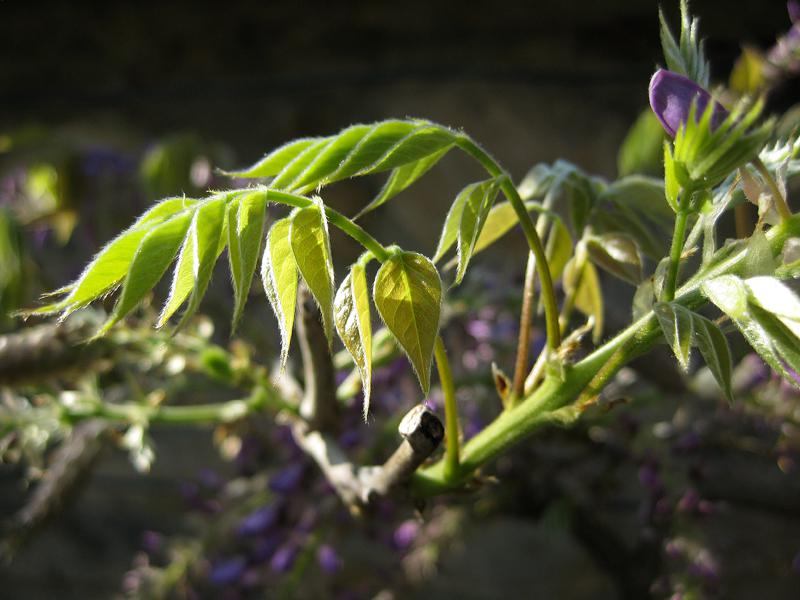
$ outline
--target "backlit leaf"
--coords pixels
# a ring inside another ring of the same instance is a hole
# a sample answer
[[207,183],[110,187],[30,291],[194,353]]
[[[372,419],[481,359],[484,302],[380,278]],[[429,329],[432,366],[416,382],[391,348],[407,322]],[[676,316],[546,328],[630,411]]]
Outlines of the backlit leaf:
[[363,209],[356,215],[356,219],[380,206],[411,185],[431,168],[450,150],[452,146],[448,145],[439,150],[413,162],[408,163],[394,169],[378,195]]
[[435,341],[438,334],[442,297],[442,286],[438,272],[432,262],[420,254],[409,252],[398,252],[390,257],[381,267],[376,276],[373,292],[374,301],[381,317],[410,359],[425,394],[429,392],[431,364]]
[[280,365],[281,369],[285,368],[294,322],[297,294],[298,272],[291,246],[289,236],[291,224],[291,218],[285,218],[275,222],[271,227],[267,235],[266,244],[261,266],[261,276],[264,289],[278,321],[282,341]]
[[188,210],[177,214],[151,229],[144,236],[129,265],[125,279],[122,285],[122,290],[111,315],[99,333],[103,333],[131,311],[161,278],[173,260],[183,240],[191,221],[192,215]]
[[372,334],[369,301],[369,293],[364,266],[356,262],[351,268],[349,273],[342,282],[334,299],[334,317],[337,331],[345,346],[353,359],[361,377],[364,400],[363,413],[366,421],[369,408],[371,384]]
[[234,309],[232,321],[232,330],[236,329],[249,293],[259,254],[263,237],[265,214],[267,203],[267,195],[262,191],[254,191],[240,196],[228,206],[228,253],[234,292]]
[[113,289],[127,274],[132,260],[142,240],[153,227],[179,212],[190,208],[196,201],[184,198],[169,198],[158,203],[138,218],[134,224],[110,242],[100,251],[75,282],[61,289],[70,293],[59,302],[31,311],[32,314],[47,314],[62,311],[66,314],[91,302]]
[[642,262],[636,242],[629,236],[623,233],[607,233],[599,236],[593,236],[589,237],[586,244],[589,255],[593,262],[613,275],[637,286],[642,278]]
[[291,217],[290,244],[299,271],[318,305],[321,313],[326,336],[330,343],[332,339],[333,317],[334,277],[327,222],[322,202],[319,198],[314,198],[314,205],[294,211]]
[[483,182],[469,186],[458,195],[466,195],[461,214],[458,235],[458,265],[454,283],[459,284],[462,280],[471,257],[476,243],[497,194],[496,180],[488,180]]
[[729,401],[733,400],[731,387],[732,367],[732,361],[729,347],[726,338],[718,326],[713,322],[693,312],[694,337],[695,342],[703,357],[710,371],[720,386]]
[[672,303],[658,302],[652,307],[658,320],[667,343],[671,348],[683,370],[688,372],[690,355],[694,330],[694,323],[691,311],[680,305]]
[[604,320],[604,311],[602,290],[597,272],[593,264],[586,260],[585,250],[580,252],[568,262],[565,268],[563,279],[566,292],[574,295],[574,306],[583,313],[594,318],[593,339],[594,343],[598,343],[602,335]]

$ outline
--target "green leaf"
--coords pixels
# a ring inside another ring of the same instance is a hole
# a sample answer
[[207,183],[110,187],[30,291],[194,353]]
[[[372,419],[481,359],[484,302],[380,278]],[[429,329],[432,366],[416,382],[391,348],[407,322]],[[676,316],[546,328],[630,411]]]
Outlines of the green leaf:
[[287,165],[310,147],[317,144],[324,138],[315,137],[299,139],[288,143],[278,148],[270,153],[254,165],[247,169],[225,173],[228,175],[243,178],[254,178],[271,177],[276,175],[282,171]]
[[249,293],[262,242],[267,201],[267,195],[262,190],[243,194],[228,206],[228,253],[234,291],[234,311],[232,321],[232,332],[236,329]]
[[633,321],[637,321],[651,310],[655,300],[654,285],[654,281],[652,277],[642,282],[637,288],[634,294],[632,304],[632,317]]
[[61,289],[69,294],[59,302],[31,311],[32,314],[49,314],[61,311],[66,315],[105,294],[115,287],[127,274],[132,260],[142,240],[151,228],[179,212],[191,208],[196,201],[183,198],[169,198],[158,203],[146,212],[130,227],[110,242],[100,251],[75,282]]
[[352,357],[361,377],[364,396],[363,414],[366,421],[368,415],[371,389],[372,333],[369,303],[369,292],[364,265],[357,263],[352,265],[349,273],[342,282],[336,294],[334,302],[334,317],[337,331],[345,346]]
[[624,176],[634,174],[660,175],[663,169],[661,151],[665,133],[653,111],[648,106],[639,116],[626,135],[619,150],[617,157],[617,166],[619,175]]
[[298,272],[290,242],[291,218],[285,218],[274,222],[267,235],[266,244],[261,266],[261,278],[265,292],[278,321],[282,342],[280,363],[282,371],[285,367],[291,339],[295,314],[297,294]]
[[568,228],[560,218],[555,218],[547,238],[545,250],[548,263],[552,279],[555,281],[562,275],[567,264],[573,252],[573,240]]
[[745,280],[745,284],[748,290],[750,300],[779,319],[794,335],[800,338],[800,300],[789,287],[774,277],[756,277]]
[[705,57],[704,44],[699,35],[699,21],[689,14],[688,0],[681,0],[681,26],[679,42],[673,37],[662,11],[659,9],[661,43],[668,68],[673,71],[684,75],[698,83],[702,87],[708,88],[710,70],[709,65]]
[[726,339],[720,328],[716,324],[696,313],[692,314],[694,330],[694,340],[712,374],[729,401],[733,400],[731,384],[732,372],[732,361],[729,347]]
[[289,237],[293,255],[299,271],[318,305],[321,313],[326,336],[330,343],[332,339],[333,317],[334,275],[330,248],[328,228],[323,204],[319,197],[314,197],[314,205],[294,211],[291,217],[291,224]]
[[469,195],[475,188],[479,184],[473,183],[464,188],[456,197],[447,213],[436,249],[432,260],[437,263],[456,241],[458,238],[458,234],[464,207]]
[[[368,125],[354,125],[333,136],[303,140],[299,143],[289,144],[269,155],[254,167],[235,174],[246,177],[275,175],[269,187],[303,193],[339,180],[398,168],[429,157],[451,147],[457,135],[446,128],[422,120],[390,120]],[[419,170],[410,169],[399,177],[393,187],[395,192],[408,185],[431,165],[417,165]]]
[[742,267],[741,273],[743,277],[752,277],[768,275],[773,275],[778,266],[778,262],[773,255],[770,244],[764,232],[760,230],[756,230],[747,242],[747,248]]
[[496,180],[492,179],[469,186],[459,195],[466,195],[460,220],[458,235],[458,265],[454,284],[459,284],[463,278],[478,238],[497,194]]
[[604,321],[604,312],[602,290],[597,272],[594,266],[587,260],[586,251],[579,248],[578,252],[567,264],[564,271],[564,288],[567,293],[574,295],[574,306],[584,314],[594,319],[593,334],[593,340],[595,344],[599,343],[602,333]]
[[223,236],[226,202],[224,197],[217,197],[205,202],[196,208],[177,261],[170,293],[156,325],[161,328],[188,297],[189,302],[178,326],[179,328],[196,311],[209,283],[214,266],[225,245]]
[[673,303],[657,302],[652,306],[666,340],[673,351],[682,369],[688,372],[690,355],[694,330],[694,322],[691,311],[681,305]]
[[728,315],[747,341],[772,369],[779,373],[788,381],[798,384],[795,377],[787,367],[787,363],[796,373],[800,367],[800,356],[797,339],[778,318],[754,303],[748,304],[749,289],[742,280],[732,275],[726,275],[703,283],[701,290],[723,312]]
[[734,275],[724,275],[717,278],[705,281],[701,287],[702,291],[706,297],[724,313],[733,319],[745,317],[747,312],[747,290],[742,280]]
[[423,392],[428,395],[430,383],[430,372],[435,341],[438,334],[442,297],[442,286],[438,271],[432,262],[421,254],[410,252],[397,252],[382,265],[376,276],[373,292],[374,301],[382,319],[408,356],[420,382]]
[[192,214],[188,211],[183,211],[149,230],[142,240],[128,268],[119,298],[111,315],[98,333],[99,336],[104,333],[133,309],[161,278],[173,260],[191,222]]
[[613,275],[635,285],[639,284],[642,278],[642,263],[637,244],[631,237],[623,233],[608,233],[598,236],[589,236],[586,242],[586,247],[590,257],[593,262]]
[[411,185],[430,169],[451,149],[452,145],[446,145],[441,149],[413,162],[408,163],[394,169],[378,195],[363,209],[353,218],[356,219],[377,208]]

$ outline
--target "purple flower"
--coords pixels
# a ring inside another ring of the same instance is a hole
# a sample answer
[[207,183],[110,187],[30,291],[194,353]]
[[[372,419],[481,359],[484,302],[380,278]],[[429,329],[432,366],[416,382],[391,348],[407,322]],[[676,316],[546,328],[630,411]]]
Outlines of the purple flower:
[[238,580],[244,572],[246,565],[246,561],[242,556],[237,556],[230,559],[215,564],[210,571],[209,578],[214,585],[223,586],[230,584]]
[[319,547],[317,553],[317,561],[323,571],[328,574],[333,574],[341,568],[342,563],[341,559],[334,549],[329,544],[324,544]]
[[719,126],[729,114],[724,107],[712,99],[708,92],[693,81],[686,77],[664,69],[659,69],[652,77],[649,88],[649,97],[651,108],[667,133],[674,138],[681,126],[687,122],[693,102],[696,103],[697,119],[704,112],[709,102],[713,102],[713,113],[711,119],[711,126],[712,130]]
[[800,4],[795,0],[790,0],[787,4],[787,8],[789,15],[790,19],[792,23],[796,23],[800,21]]
[[414,520],[407,520],[398,526],[396,530],[394,531],[392,540],[394,547],[398,550],[403,551],[409,548],[419,533],[420,527],[419,523]]
[[280,506],[274,504],[259,509],[246,516],[240,523],[238,529],[238,533],[243,536],[252,536],[265,533],[274,527],[280,518],[281,510]]
[[299,550],[296,544],[292,543],[287,543],[282,546],[274,553],[270,562],[270,568],[277,573],[286,573],[291,569],[295,561]]
[[294,463],[278,472],[269,479],[269,488],[274,492],[282,494],[287,494],[297,489],[303,478],[306,466],[302,463]]

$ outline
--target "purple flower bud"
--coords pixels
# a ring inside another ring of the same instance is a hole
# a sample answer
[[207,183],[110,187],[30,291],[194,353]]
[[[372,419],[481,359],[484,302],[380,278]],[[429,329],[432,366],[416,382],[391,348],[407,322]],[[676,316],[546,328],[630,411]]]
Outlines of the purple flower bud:
[[213,566],[209,575],[209,579],[214,585],[223,586],[233,583],[239,579],[244,572],[246,565],[246,561],[242,556],[237,556],[218,563]]
[[681,126],[688,120],[692,103],[696,103],[696,115],[698,119],[710,102],[714,102],[711,120],[711,126],[712,130],[719,126],[729,114],[718,102],[712,100],[711,96],[707,91],[685,76],[660,68],[652,77],[649,88],[649,97],[651,108],[667,133],[674,138]]
[[328,574],[335,574],[341,567],[342,563],[341,559],[331,545],[324,544],[319,547],[317,553],[317,561],[323,571]]
[[274,527],[277,523],[280,517],[281,511],[281,506],[273,504],[259,509],[246,516],[240,523],[238,529],[238,533],[243,536],[252,536],[265,533]]
[[287,494],[297,489],[303,478],[306,466],[302,463],[294,463],[283,469],[272,476],[269,481],[269,488],[274,492],[282,494]]
[[398,550],[403,551],[409,548],[419,533],[420,527],[418,522],[414,520],[407,520],[398,526],[396,530],[394,531],[392,539],[394,547]]
[[282,546],[274,553],[270,562],[270,568],[277,573],[286,573],[291,569],[296,559],[299,550],[296,544],[292,543],[287,543]]

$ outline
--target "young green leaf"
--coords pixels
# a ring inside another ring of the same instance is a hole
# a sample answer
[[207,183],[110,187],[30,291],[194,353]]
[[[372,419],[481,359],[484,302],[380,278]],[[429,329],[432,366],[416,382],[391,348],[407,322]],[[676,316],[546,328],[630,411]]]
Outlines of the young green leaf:
[[431,362],[439,327],[442,297],[442,286],[439,274],[432,262],[421,254],[410,252],[398,252],[390,257],[379,269],[374,284],[373,297],[380,316],[408,356],[426,395],[429,391]]
[[749,294],[750,300],[777,318],[796,336],[800,339],[800,300],[789,287],[774,277],[753,277],[745,281]]
[[408,163],[394,169],[378,195],[353,218],[356,219],[377,208],[411,185],[435,165],[453,146],[447,145],[441,149],[413,162]]
[[456,241],[458,237],[459,228],[465,204],[469,195],[477,184],[470,184],[457,195],[450,208],[446,216],[434,256],[433,261],[438,262]]
[[192,218],[191,212],[185,211],[177,214],[151,229],[142,239],[130,264],[122,286],[122,290],[111,315],[97,335],[107,332],[117,322],[129,313],[153,287],[161,278],[173,260],[183,240]]
[[692,313],[694,332],[694,340],[712,374],[729,401],[733,400],[731,383],[732,373],[732,361],[729,347],[726,338],[720,329],[715,323],[696,313]]
[[314,205],[297,210],[292,214],[289,238],[292,252],[299,271],[318,305],[321,313],[326,337],[332,342],[333,314],[334,276],[326,217],[322,201],[318,198],[314,198]]
[[556,217],[548,235],[545,251],[552,279],[557,280],[561,277],[567,264],[573,253],[573,240],[569,230],[560,217]]
[[349,273],[342,282],[334,300],[334,317],[337,331],[347,350],[352,356],[361,377],[364,396],[363,414],[366,421],[369,409],[371,382],[372,348],[372,334],[369,301],[369,292],[366,277],[365,267],[356,262],[351,268]]
[[317,144],[325,138],[314,137],[299,139],[288,143],[276,149],[252,166],[243,170],[231,172],[226,172],[227,175],[242,178],[254,178],[273,177],[282,171],[288,164],[313,145]]
[[262,191],[254,191],[241,196],[229,205],[228,212],[228,254],[233,284],[235,301],[232,322],[232,330],[236,329],[249,293],[261,246],[263,236],[265,215],[267,203],[267,195]]
[[30,314],[50,314],[64,310],[64,316],[96,299],[108,292],[120,282],[128,272],[130,264],[142,240],[151,228],[179,212],[188,209],[194,204],[195,200],[183,198],[169,198],[158,203],[138,218],[134,224],[110,242],[100,251],[75,282],[63,288],[63,292],[69,292],[65,298],[53,304],[33,310]]
[[658,320],[666,341],[673,351],[682,369],[688,372],[690,355],[694,331],[694,322],[691,311],[678,304],[661,302],[657,302],[653,307],[654,312]]
[[593,339],[594,343],[599,343],[602,334],[604,315],[603,299],[602,290],[597,272],[593,264],[586,259],[585,250],[577,253],[566,265],[563,278],[564,288],[568,294],[572,294],[574,298],[574,306],[583,313],[594,318]]
[[747,242],[747,248],[741,272],[742,276],[747,277],[752,277],[773,275],[779,263],[773,256],[770,244],[762,230],[756,230]]
[[285,218],[274,222],[267,235],[266,246],[262,260],[261,271],[261,278],[265,292],[278,321],[282,341],[280,365],[283,370],[287,361],[295,314],[298,279],[298,272],[290,242],[291,218]]
[[463,279],[474,248],[497,194],[497,180],[491,179],[465,188],[466,196],[461,216],[458,233],[457,248],[458,264],[455,279],[455,284],[459,284]]
[[599,236],[590,236],[587,240],[586,245],[589,256],[593,262],[613,275],[636,286],[642,280],[642,261],[637,244],[631,237],[623,233],[617,232],[603,234]]
[[642,282],[636,289],[632,302],[632,317],[633,321],[637,321],[651,310],[655,300],[654,287],[654,281],[652,276]]
[[647,108],[639,116],[624,138],[617,155],[617,167],[620,177],[636,173],[651,175],[659,175],[662,170],[661,146],[665,136],[664,131],[659,122],[651,110]]
[[215,264],[224,247],[223,230],[226,202],[224,197],[217,197],[204,202],[195,209],[191,224],[184,240],[175,269],[171,290],[158,321],[157,327],[162,327],[187,298],[190,300],[178,326],[179,328],[196,310],[208,285]]
[[746,316],[747,308],[747,290],[742,280],[734,275],[725,275],[704,282],[701,287],[702,291],[706,297],[724,313],[733,319],[737,319]]

